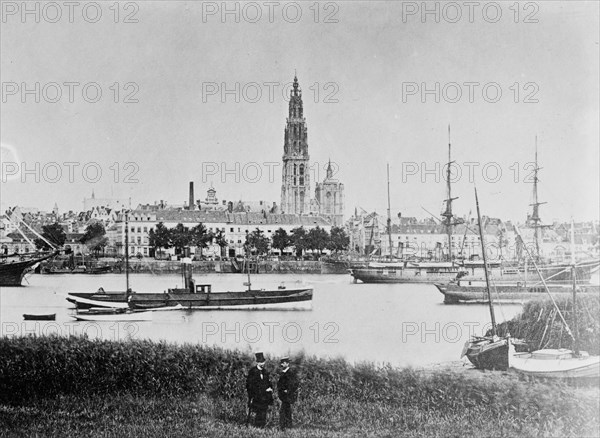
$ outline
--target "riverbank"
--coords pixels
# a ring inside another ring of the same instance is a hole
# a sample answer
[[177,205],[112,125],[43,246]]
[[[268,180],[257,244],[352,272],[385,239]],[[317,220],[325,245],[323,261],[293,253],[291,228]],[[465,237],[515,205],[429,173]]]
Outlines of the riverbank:
[[[459,367],[438,366],[425,370],[376,367],[370,364],[351,365],[342,359],[329,360],[299,356],[293,358],[293,365],[300,375],[302,383],[299,401],[295,408],[295,429],[284,434],[277,431],[278,413],[271,408],[269,425],[266,431],[245,427],[246,407],[245,376],[252,363],[252,356],[248,353],[191,345],[177,346],[146,341],[109,342],[80,338],[34,337],[0,338],[0,435],[95,436],[196,436],[219,437],[242,436],[289,436],[293,437],[384,436],[598,436],[598,388],[576,388],[563,385],[521,380],[511,373],[484,373]],[[267,366],[276,377],[276,359],[267,356]]]

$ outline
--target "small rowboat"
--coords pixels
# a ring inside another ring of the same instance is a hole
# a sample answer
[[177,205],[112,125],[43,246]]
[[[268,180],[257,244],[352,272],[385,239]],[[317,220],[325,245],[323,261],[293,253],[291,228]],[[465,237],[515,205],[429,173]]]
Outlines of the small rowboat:
[[35,320],[50,321],[54,321],[56,318],[56,313],[52,313],[54,314],[23,314],[23,319],[26,320]]

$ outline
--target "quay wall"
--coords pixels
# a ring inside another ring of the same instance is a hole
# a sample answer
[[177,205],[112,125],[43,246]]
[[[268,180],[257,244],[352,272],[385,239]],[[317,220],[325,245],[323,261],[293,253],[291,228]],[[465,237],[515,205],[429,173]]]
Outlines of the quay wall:
[[[262,261],[257,264],[251,264],[250,273],[296,273],[317,274],[321,274],[321,262],[317,261]],[[161,261],[157,260],[147,261],[142,260],[130,262],[130,272],[175,273],[181,272],[181,262],[177,261]],[[230,261],[193,261],[192,264],[193,273],[234,273],[235,269]]]
[[[257,268],[255,261],[250,264],[250,273],[289,273],[322,274],[322,263],[319,261],[260,261]],[[182,268],[182,261],[172,261],[149,259],[131,259],[129,265],[130,273],[176,274],[181,272]],[[231,261],[192,261],[193,273],[234,273],[235,269]],[[114,264],[113,272],[124,272],[124,263]],[[59,264],[48,263],[43,266],[48,269],[52,266],[61,267]],[[100,260],[96,266],[102,266],[112,263]],[[42,274],[46,269],[42,269]]]

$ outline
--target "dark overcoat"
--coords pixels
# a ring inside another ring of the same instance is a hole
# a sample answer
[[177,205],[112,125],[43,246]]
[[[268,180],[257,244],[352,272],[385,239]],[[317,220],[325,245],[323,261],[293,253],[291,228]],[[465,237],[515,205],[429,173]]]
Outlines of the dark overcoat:
[[250,406],[258,409],[267,407],[273,403],[273,399],[272,392],[266,390],[272,387],[268,371],[265,369],[259,370],[256,366],[249,370],[247,378],[246,385]]
[[298,378],[296,374],[292,369],[288,369],[286,372],[282,372],[279,378],[277,385],[278,396],[281,401],[285,403],[292,403],[296,402],[298,395],[299,383]]

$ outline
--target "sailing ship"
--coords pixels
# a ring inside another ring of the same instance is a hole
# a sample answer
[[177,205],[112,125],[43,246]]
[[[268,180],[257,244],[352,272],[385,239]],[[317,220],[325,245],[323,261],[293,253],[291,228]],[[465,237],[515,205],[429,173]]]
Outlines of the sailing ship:
[[446,230],[448,248],[445,261],[437,262],[419,262],[403,260],[393,261],[394,257],[392,253],[391,220],[389,181],[389,164],[388,168],[388,217],[387,226],[390,252],[389,257],[390,262],[372,262],[366,267],[351,268],[349,273],[353,276],[355,284],[358,280],[364,283],[427,283],[446,282],[462,276],[467,273],[454,258],[452,251],[452,236],[454,226],[464,222],[453,214],[452,202],[458,197],[452,197],[451,176],[451,166],[453,162],[451,156],[450,126],[448,126],[448,160],[446,174],[446,191],[445,208],[441,214],[442,218],[441,222]]
[[[532,202],[530,205],[532,208],[531,214],[528,214],[527,221],[527,226],[533,229],[533,243],[535,252],[529,259],[533,258],[540,272],[544,277],[545,280],[551,280],[555,282],[565,281],[570,283],[573,279],[577,279],[580,283],[589,282],[591,276],[600,266],[600,260],[597,259],[587,260],[575,265],[573,270],[573,263],[554,263],[544,259],[540,242],[542,238],[542,230],[551,226],[549,225],[544,225],[540,215],[540,206],[547,203],[539,200],[538,190],[539,180],[538,174],[540,169],[538,162],[538,145],[537,136],[535,136],[535,153],[533,174]],[[519,267],[517,275],[526,277],[528,276],[523,264]],[[524,241],[521,237],[518,242],[524,251],[529,253]],[[533,279],[537,279],[538,274],[535,270],[530,272]],[[532,278],[525,278],[526,281]],[[526,262],[529,257],[525,257]]]
[[15,254],[8,256],[5,255],[0,258],[0,286],[21,286],[23,278],[26,274],[34,269],[35,265],[56,255],[59,252],[56,251],[49,253]]
[[492,297],[490,289],[490,280],[487,266],[486,251],[478,198],[476,188],[475,193],[479,233],[482,246],[482,251],[485,273],[487,300],[489,306],[490,316],[492,327],[490,336],[475,337],[466,343],[460,358],[466,355],[470,362],[478,369],[499,370],[506,370],[508,366],[509,343],[508,338],[501,338],[497,336],[497,328]]
[[36,247],[33,241],[21,230],[20,225],[22,223],[37,237],[41,239],[52,249],[47,252],[37,252],[33,253],[4,255],[0,256],[0,286],[21,286],[23,279],[27,273],[33,271],[38,264],[58,254],[57,247],[46,239],[15,214],[8,217],[12,222],[16,223],[16,229],[31,246]]
[[[540,202],[538,195],[539,172],[536,136],[535,147],[535,163],[533,171],[532,211],[527,218],[527,226],[533,229],[534,260],[536,261],[538,272],[528,268],[529,256],[515,265],[504,261],[488,268],[494,280],[499,299],[506,301],[520,302],[545,296],[547,290],[539,280],[538,273],[547,281],[550,293],[557,295],[571,293],[571,282],[576,278],[578,293],[585,294],[598,294],[600,290],[598,286],[588,284],[592,274],[600,268],[600,259],[590,259],[582,261],[574,265],[566,263],[553,263],[543,259],[540,242],[541,237],[541,230],[549,227],[542,224],[539,208],[546,202]],[[468,274],[460,278],[453,279],[449,282],[441,282],[434,284],[444,296],[444,302],[452,304],[463,302],[486,302],[486,287],[485,282],[475,274],[479,268],[477,262],[470,262],[464,261],[463,266]],[[516,242],[522,250],[528,250],[522,238]]]
[[[510,352],[509,357],[509,368],[523,375],[553,379],[592,379],[596,380],[600,378],[600,356],[590,356],[587,352],[579,350],[577,305],[577,288],[574,250],[571,254],[572,270],[573,327],[575,334],[570,328],[551,294],[550,297],[559,316],[567,332],[573,340],[573,350],[565,349],[543,349],[531,352],[517,353]],[[535,267],[539,274],[539,271],[535,260],[525,248]],[[571,241],[574,242],[573,223],[571,229]],[[543,284],[547,286],[543,277],[540,273],[540,278]]]

